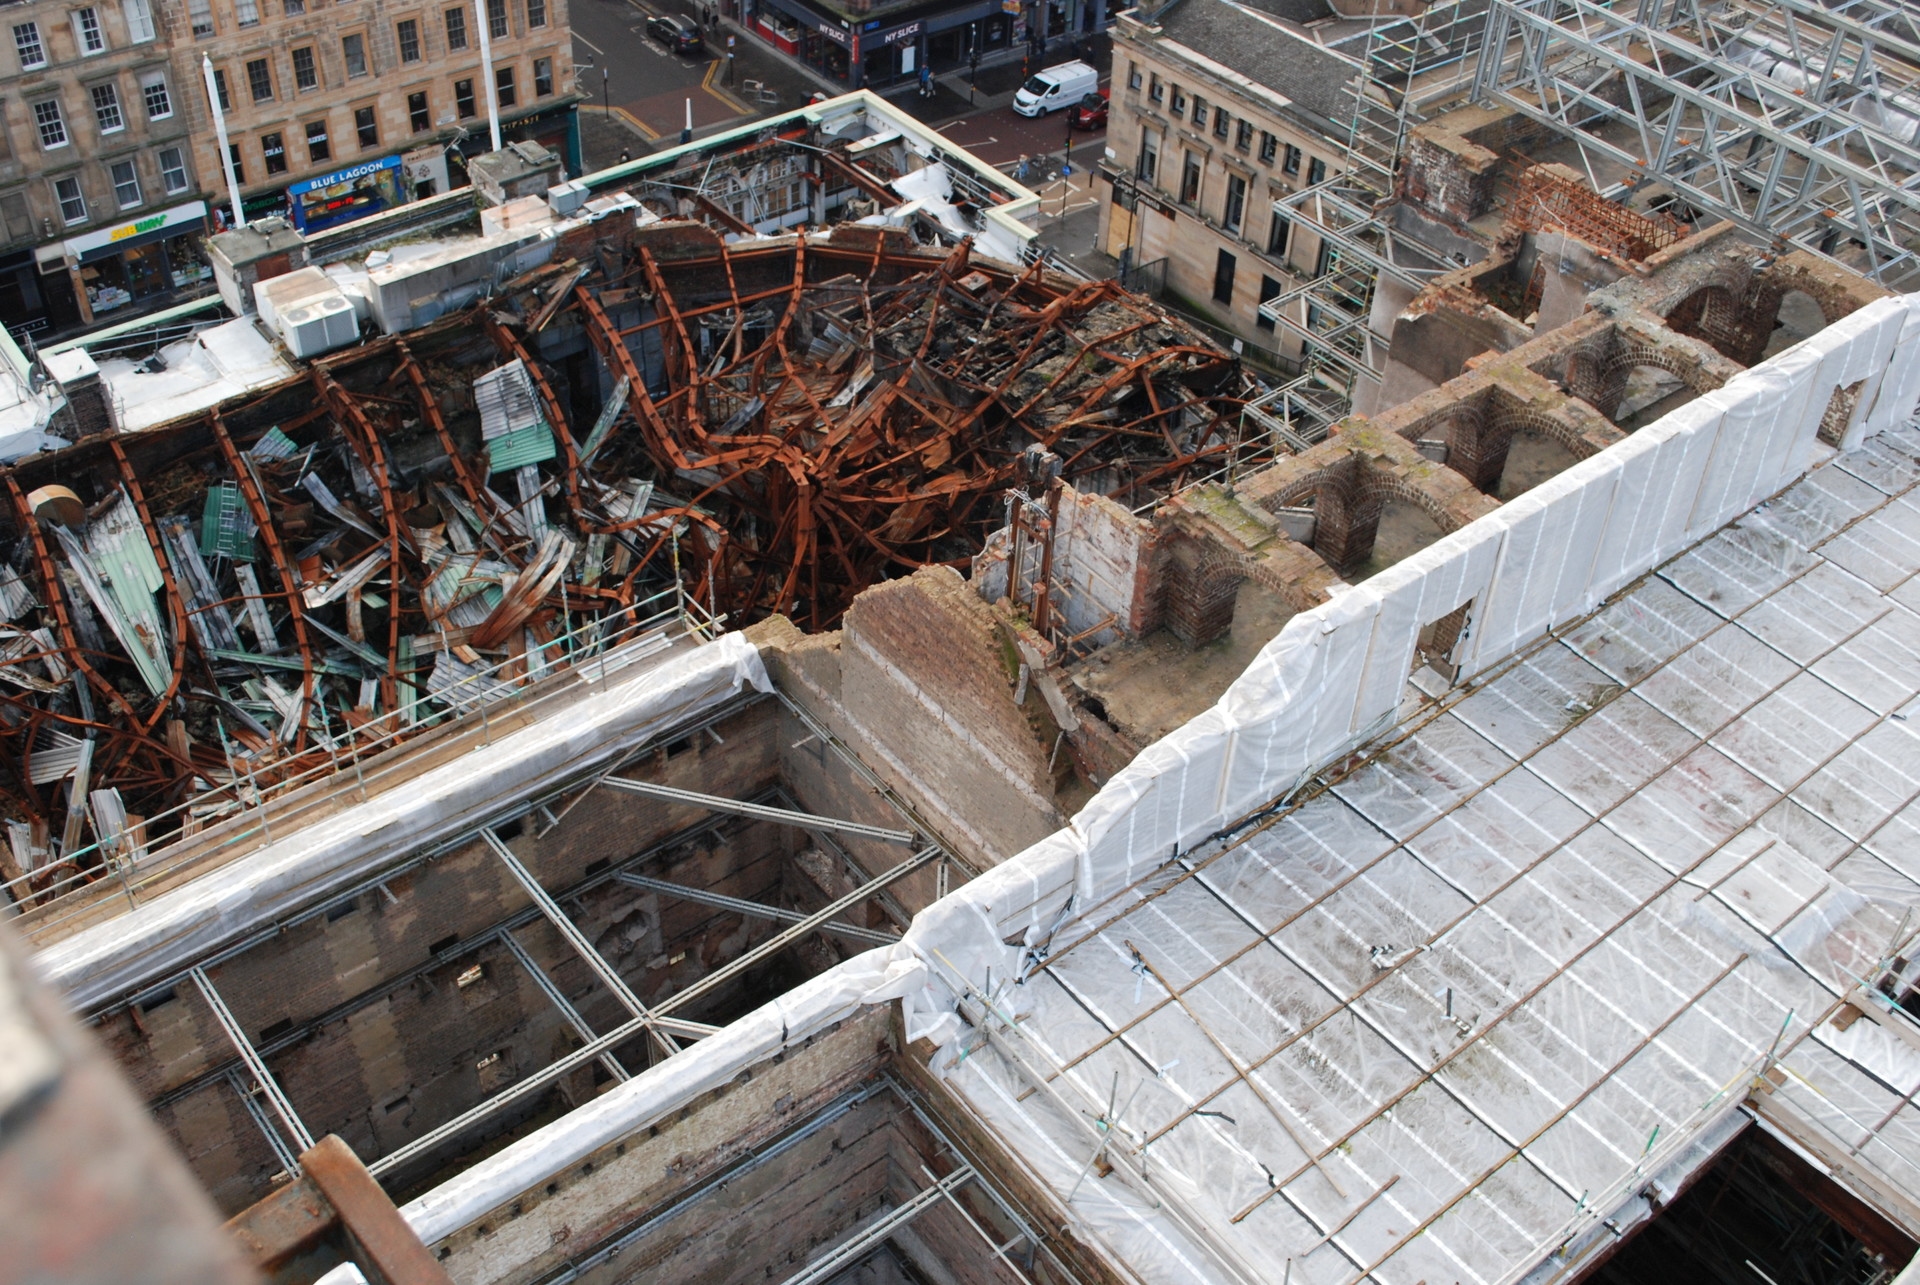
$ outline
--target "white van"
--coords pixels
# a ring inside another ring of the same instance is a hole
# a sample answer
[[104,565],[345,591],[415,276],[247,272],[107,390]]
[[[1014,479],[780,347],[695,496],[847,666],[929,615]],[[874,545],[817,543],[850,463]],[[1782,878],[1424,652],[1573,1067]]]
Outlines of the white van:
[[1088,93],[1097,92],[1099,85],[1099,73],[1085,62],[1075,61],[1046,68],[1032,76],[1016,94],[1012,105],[1015,112],[1030,117],[1036,117],[1076,104]]

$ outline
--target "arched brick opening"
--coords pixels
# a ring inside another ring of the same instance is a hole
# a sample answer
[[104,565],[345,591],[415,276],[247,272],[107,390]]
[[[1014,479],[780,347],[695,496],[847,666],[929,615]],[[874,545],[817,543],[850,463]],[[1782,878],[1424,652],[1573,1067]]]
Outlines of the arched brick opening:
[[1311,500],[1315,509],[1315,533],[1310,545],[1321,558],[1343,576],[1357,570],[1371,557],[1378,524],[1382,497],[1378,489],[1367,485],[1369,474],[1357,457],[1349,456],[1336,463],[1299,477],[1266,501],[1274,509],[1304,504]]
[[[1617,338],[1600,349],[1588,348],[1568,354],[1566,383],[1569,390],[1611,421],[1617,419],[1632,370],[1641,366],[1670,372],[1697,395],[1719,386],[1690,355],[1650,344],[1623,342]],[[1589,453],[1568,440],[1565,444],[1581,455]]]
[[1371,525],[1366,549],[1354,565],[1355,569],[1373,557],[1378,536],[1378,527],[1382,516],[1389,503],[1400,502],[1418,510],[1432,523],[1437,538],[1457,529],[1460,524],[1435,495],[1408,479],[1396,475],[1368,470],[1362,474],[1356,508],[1365,507],[1370,514]]
[[1677,333],[1702,340],[1730,359],[1743,365],[1754,365],[1765,346],[1778,311],[1781,290],[1763,282],[1758,282],[1738,292],[1722,284],[1707,284],[1686,297],[1665,316],[1666,324]]
[[1188,538],[1178,541],[1171,552],[1163,588],[1162,619],[1165,627],[1189,646],[1201,646],[1225,635],[1231,629],[1239,586],[1248,575],[1249,557],[1200,539]]
[[1797,343],[1831,324],[1836,318],[1829,315],[1828,306],[1812,293],[1798,288],[1772,290],[1771,305],[1765,313],[1769,334],[1759,357],[1764,359]]

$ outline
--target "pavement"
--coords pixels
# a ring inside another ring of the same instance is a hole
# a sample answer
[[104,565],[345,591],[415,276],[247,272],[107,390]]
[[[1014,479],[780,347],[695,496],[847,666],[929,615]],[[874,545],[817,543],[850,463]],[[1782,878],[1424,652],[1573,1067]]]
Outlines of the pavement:
[[[728,24],[705,28],[706,49],[695,55],[677,55],[644,34],[648,17],[676,13],[701,23],[704,11],[692,0],[575,0],[571,13],[579,89],[590,97],[580,110],[580,116],[599,115],[620,121],[658,148],[677,143],[690,113],[696,138],[801,105],[824,83],[748,34],[734,32]],[[732,68],[725,59],[729,35],[734,39]]]

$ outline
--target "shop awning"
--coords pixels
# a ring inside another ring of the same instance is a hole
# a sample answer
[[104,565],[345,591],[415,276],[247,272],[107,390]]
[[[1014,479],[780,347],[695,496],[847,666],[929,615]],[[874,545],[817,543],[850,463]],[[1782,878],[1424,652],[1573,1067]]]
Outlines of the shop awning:
[[69,261],[84,265],[150,242],[163,239],[204,225],[208,209],[204,201],[197,201],[156,212],[107,228],[66,239],[64,249]]

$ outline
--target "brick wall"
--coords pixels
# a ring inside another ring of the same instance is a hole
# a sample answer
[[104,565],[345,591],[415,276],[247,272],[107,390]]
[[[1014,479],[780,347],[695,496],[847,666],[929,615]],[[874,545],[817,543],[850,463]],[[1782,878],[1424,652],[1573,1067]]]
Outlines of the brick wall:
[[[473,843],[419,865],[372,891],[302,921],[210,971],[221,993],[314,1134],[337,1131],[368,1161],[412,1139],[578,1043],[571,1030],[502,943],[460,948],[531,905],[525,893],[485,844]],[[530,817],[508,843],[646,1003],[678,991],[776,931],[779,925],[608,882],[568,896],[601,862],[618,863],[675,835],[686,835],[645,866],[647,875],[773,904],[793,904],[789,858],[808,843],[802,832],[603,789],[586,794],[545,838],[534,834],[545,822]],[[197,993],[183,983],[170,1000],[103,1018],[99,1031],[143,1097],[171,1100],[157,1113],[223,1208],[231,1212],[263,1194],[278,1165],[225,1079],[195,1080],[233,1061],[230,1046]],[[764,700],[699,733],[623,769],[626,775],[732,797],[753,798],[779,781],[781,711]],[[611,1029],[628,1015],[544,919],[535,918],[515,934],[596,1031]],[[679,1011],[693,1020],[724,1022],[794,981],[792,956],[782,956]],[[560,1082],[562,1101],[584,1101],[605,1076],[586,1066]],[[453,1154],[517,1122],[510,1110],[451,1148]],[[620,1050],[631,1071],[645,1064],[639,1041]],[[541,1109],[550,1098],[536,1091],[519,1114]],[[477,964],[482,975],[464,988],[456,980]]]
[[804,636],[783,620],[756,627],[753,637],[783,690],[808,708],[920,811],[968,861],[982,867],[997,864],[1060,825],[1047,772],[1048,752],[1023,711],[1012,703],[1018,660],[999,632],[990,607],[951,568],[933,567],[875,586],[857,597],[838,633]]

